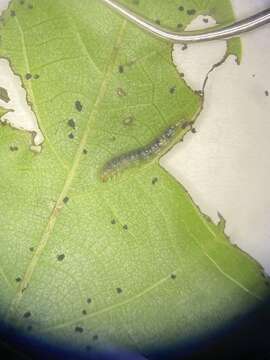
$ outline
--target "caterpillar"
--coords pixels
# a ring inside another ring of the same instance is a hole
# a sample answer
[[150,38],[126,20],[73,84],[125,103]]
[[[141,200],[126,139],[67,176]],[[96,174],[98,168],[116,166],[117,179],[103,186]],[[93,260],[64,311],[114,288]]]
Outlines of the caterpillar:
[[128,152],[110,159],[102,168],[100,177],[103,182],[105,182],[110,178],[114,176],[123,170],[131,166],[143,161],[148,161],[150,160],[167,148],[172,144],[172,141],[179,132],[180,130],[184,130],[187,126],[186,124],[192,124],[186,121],[181,121],[169,127],[157,138],[149,144],[144,147],[134,150]]

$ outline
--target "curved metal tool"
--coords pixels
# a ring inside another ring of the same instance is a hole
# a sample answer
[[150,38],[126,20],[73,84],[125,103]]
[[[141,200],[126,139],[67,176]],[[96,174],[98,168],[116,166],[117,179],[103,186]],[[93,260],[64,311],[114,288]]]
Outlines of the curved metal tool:
[[221,39],[228,39],[239,35],[245,32],[251,31],[266,24],[270,23],[270,8],[267,9],[257,14],[245,19],[217,29],[211,29],[196,31],[188,31],[179,33],[171,31],[165,28],[163,28],[141,17],[117,2],[113,0],[101,0],[117,12],[143,29],[158,37],[174,43],[187,43],[202,42]]

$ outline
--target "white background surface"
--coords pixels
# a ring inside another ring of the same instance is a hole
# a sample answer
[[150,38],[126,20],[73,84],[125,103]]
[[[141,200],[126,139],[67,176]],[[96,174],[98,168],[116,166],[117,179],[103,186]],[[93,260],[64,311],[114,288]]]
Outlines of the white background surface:
[[[260,30],[242,37],[243,43],[243,61],[241,66],[236,66],[233,60],[229,61],[211,75],[206,90],[205,108],[196,123],[197,134],[188,134],[183,143],[179,144],[162,160],[162,164],[185,186],[202,211],[211,216],[213,220],[217,222],[217,211],[221,213],[227,221],[226,231],[233,241],[258,260],[270,275],[270,192],[269,188],[270,180],[270,97],[265,97],[264,90],[270,90],[270,25]],[[238,17],[246,16],[270,6],[270,0],[232,0]],[[0,10],[7,4],[9,0],[0,0]],[[193,62],[190,66],[192,71],[197,65]],[[213,51],[220,45],[211,44]],[[209,49],[205,56],[211,53]],[[180,60],[179,67],[182,65]]]
[[[213,220],[218,221],[217,212],[219,211],[227,221],[226,232],[231,238],[231,240],[258,260],[270,275],[270,192],[269,188],[270,180],[270,97],[265,97],[265,90],[270,90],[270,25],[264,28],[242,36],[243,54],[243,60],[241,65],[237,66],[232,58],[224,64],[210,77],[206,89],[204,110],[201,114],[196,123],[197,134],[189,134],[185,139],[184,143],[179,144],[162,160],[162,164],[186,187],[193,199],[200,207],[203,212],[208,214]],[[270,7],[270,0],[232,0],[238,17],[242,17]],[[208,57],[211,53],[211,47],[215,48],[216,44],[211,44],[209,49],[204,52]],[[193,61],[191,70],[196,66]]]

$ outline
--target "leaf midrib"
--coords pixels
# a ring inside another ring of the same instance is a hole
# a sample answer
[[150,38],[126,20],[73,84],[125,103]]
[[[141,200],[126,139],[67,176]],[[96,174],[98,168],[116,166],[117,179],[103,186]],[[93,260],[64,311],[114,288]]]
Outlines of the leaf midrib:
[[[11,302],[5,317],[5,321],[7,321],[12,313],[16,310],[24,294],[24,290],[28,287],[39,260],[47,244],[54,227],[63,207],[63,200],[67,195],[72,183],[80,163],[85,145],[90,131],[90,126],[98,111],[99,106],[106,93],[115,65],[117,57],[124,34],[127,23],[125,19],[121,24],[116,40],[111,53],[110,60],[107,66],[104,77],[91,112],[83,135],[80,142],[72,164],[66,178],[63,188],[51,213],[47,224],[42,235],[38,246],[26,269],[25,273],[17,290]],[[24,56],[26,68],[29,69],[29,63],[24,51]],[[18,22],[18,26],[23,37],[23,32]],[[33,93],[31,89],[30,93],[33,99]],[[22,40],[22,42],[25,49],[25,45]]]

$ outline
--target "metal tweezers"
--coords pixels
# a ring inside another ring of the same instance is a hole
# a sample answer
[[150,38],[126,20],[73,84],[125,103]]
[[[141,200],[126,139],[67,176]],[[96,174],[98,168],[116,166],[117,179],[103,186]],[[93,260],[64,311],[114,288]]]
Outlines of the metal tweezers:
[[143,29],[158,37],[174,43],[189,43],[202,42],[221,39],[228,39],[239,35],[246,32],[251,31],[266,24],[270,23],[270,8],[263,11],[243,20],[218,28],[196,31],[174,32],[169,30],[149,21],[138,15],[116,1],[112,0],[101,0],[115,11]]

